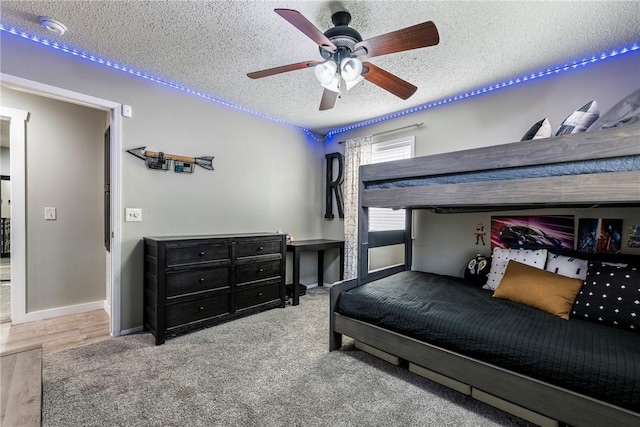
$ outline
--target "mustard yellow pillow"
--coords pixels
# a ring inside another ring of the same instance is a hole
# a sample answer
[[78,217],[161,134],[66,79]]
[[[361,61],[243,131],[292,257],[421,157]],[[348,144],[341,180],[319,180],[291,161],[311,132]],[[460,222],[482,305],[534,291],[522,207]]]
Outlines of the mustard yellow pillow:
[[568,320],[570,311],[577,295],[582,285],[582,279],[571,278],[514,261],[509,260],[505,273],[493,295],[493,297],[509,300],[536,308]]

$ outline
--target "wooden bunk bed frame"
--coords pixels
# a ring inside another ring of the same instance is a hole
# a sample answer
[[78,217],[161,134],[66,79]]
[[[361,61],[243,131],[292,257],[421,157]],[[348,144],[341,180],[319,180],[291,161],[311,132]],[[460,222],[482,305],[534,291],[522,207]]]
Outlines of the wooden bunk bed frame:
[[[447,383],[461,386],[460,390],[468,389],[471,395],[491,404],[494,397],[500,407],[539,424],[554,420],[574,426],[640,425],[640,414],[632,411],[423,342],[337,313],[336,306],[341,293],[370,282],[411,268],[412,249],[411,222],[412,209],[430,209],[456,212],[570,206],[640,206],[640,170],[632,171],[515,179],[490,183],[479,182],[391,188],[368,188],[371,183],[387,180],[433,176],[578,161],[640,155],[640,125],[629,126],[531,141],[513,143],[363,166],[360,170],[358,251],[359,273],[357,278],[336,284],[331,288],[330,307],[330,351],[341,348],[343,335],[430,371]],[[406,230],[397,232],[368,232],[368,211],[370,207],[405,208],[407,213]],[[368,252],[371,248],[402,244],[406,247],[404,264],[368,272]]]

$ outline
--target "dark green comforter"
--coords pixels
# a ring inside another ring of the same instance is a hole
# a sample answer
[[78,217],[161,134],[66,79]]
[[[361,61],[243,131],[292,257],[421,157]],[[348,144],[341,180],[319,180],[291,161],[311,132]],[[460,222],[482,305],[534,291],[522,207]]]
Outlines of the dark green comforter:
[[640,412],[640,333],[620,329],[577,319],[565,320],[537,309],[492,297],[492,293],[472,285],[461,278],[421,272],[403,272],[342,293],[339,299],[337,311],[341,314],[367,322],[555,385],[587,395],[636,412]]

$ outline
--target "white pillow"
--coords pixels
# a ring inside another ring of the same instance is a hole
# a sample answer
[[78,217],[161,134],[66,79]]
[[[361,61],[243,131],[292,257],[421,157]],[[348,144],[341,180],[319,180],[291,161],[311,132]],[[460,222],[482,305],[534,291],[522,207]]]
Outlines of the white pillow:
[[571,134],[585,132],[599,117],[599,109],[596,101],[592,100],[575,111],[563,121],[555,135],[557,136],[567,134]]
[[495,248],[493,252],[491,268],[487,278],[487,282],[482,288],[495,291],[504,275],[509,260],[513,260],[540,269],[544,269],[548,253],[547,249],[530,250],[518,249],[509,249]]
[[587,275],[588,265],[588,261],[577,258],[569,257],[549,252],[547,257],[546,270],[563,276],[585,280]]

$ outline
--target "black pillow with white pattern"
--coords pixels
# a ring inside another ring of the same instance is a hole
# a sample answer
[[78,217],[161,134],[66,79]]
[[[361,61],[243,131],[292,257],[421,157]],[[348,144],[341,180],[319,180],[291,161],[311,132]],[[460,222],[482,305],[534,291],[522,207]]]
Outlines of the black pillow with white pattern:
[[593,261],[589,263],[587,276],[580,291],[579,291],[571,311],[571,318],[594,321],[640,332],[640,269],[633,267],[623,267],[608,265]]

